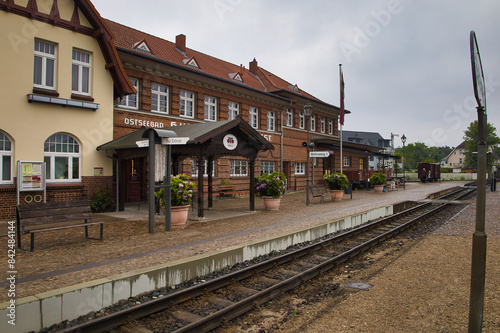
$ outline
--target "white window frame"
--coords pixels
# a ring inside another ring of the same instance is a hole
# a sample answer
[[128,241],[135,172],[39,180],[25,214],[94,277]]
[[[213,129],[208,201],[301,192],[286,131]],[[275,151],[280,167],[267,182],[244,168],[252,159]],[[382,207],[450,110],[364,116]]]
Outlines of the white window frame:
[[[57,82],[56,83],[57,63],[57,45],[46,41],[35,39],[34,47],[33,80],[33,86],[44,89],[55,90]],[[35,82],[38,69],[40,73],[40,82]],[[49,75],[49,65],[52,61],[52,66],[51,75]],[[52,78],[52,86],[48,81],[51,76]],[[37,59],[40,59],[40,63],[37,65]]]
[[343,166],[346,167],[350,167],[351,165],[351,157],[349,156],[344,156],[343,161]]
[[[82,172],[81,165],[81,145],[76,138],[71,135],[64,133],[55,133],[46,140],[44,144],[44,160],[46,163],[46,179],[47,183],[77,183],[81,182],[81,176]],[[62,160],[66,159],[67,165],[65,169],[66,173],[66,177],[58,177],[58,173],[62,170],[57,170],[58,160]],[[78,173],[77,177],[73,173],[76,166]]]
[[127,95],[120,99],[120,101],[119,105],[122,107],[132,109],[138,109],[139,101],[139,80],[135,78],[129,77],[130,81],[135,89],[136,89],[136,93],[134,94]]
[[267,161],[262,161],[261,168],[261,173],[270,173],[274,172],[276,167],[276,163],[275,162]]
[[320,127],[321,133],[325,133],[326,131],[326,126],[325,117],[321,117],[320,123]]
[[205,120],[208,121],[217,121],[217,98],[215,97],[206,95],[204,99],[205,99],[204,111],[205,115]]
[[250,107],[249,110],[250,125],[255,129],[258,129],[259,126],[258,117],[259,112],[257,107]]
[[239,103],[234,102],[230,102],[228,103],[229,115],[229,120],[233,120],[238,116],[240,112],[239,113],[240,108]]
[[91,94],[92,62],[92,55],[88,52],[76,49],[73,49],[72,56],[72,92],[77,94],[90,96]]
[[169,87],[167,86],[156,83],[152,83],[151,90],[151,111],[160,113],[169,114]]
[[310,118],[310,131],[314,132],[316,129],[316,117],[315,115],[311,115]]
[[286,126],[289,127],[293,127],[293,110],[291,109],[287,109],[286,114]]
[[248,165],[248,161],[244,160],[230,160],[230,176],[233,177],[247,177],[248,175],[248,170],[249,166]]
[[328,124],[329,122],[329,134],[332,135],[333,135],[333,119],[329,119]]
[[190,118],[194,119],[194,110],[195,96],[194,92],[189,91],[185,90],[180,90],[180,116],[183,117]]
[[305,175],[305,162],[296,162],[295,165],[295,175]]
[[[4,132],[0,131],[0,185],[9,185],[13,184],[13,140]],[[4,179],[4,172],[9,174]]]
[[267,116],[268,114],[267,129],[269,131],[275,131],[276,125],[276,115],[274,111],[268,111]]
[[299,129],[305,129],[305,116],[304,111],[300,111],[299,114]]
[[[198,176],[198,167],[197,160],[193,159],[191,161],[191,174],[192,178],[197,178]],[[206,160],[204,160],[204,170],[203,177],[208,177],[208,161]],[[212,161],[212,176],[215,176],[215,161]]]

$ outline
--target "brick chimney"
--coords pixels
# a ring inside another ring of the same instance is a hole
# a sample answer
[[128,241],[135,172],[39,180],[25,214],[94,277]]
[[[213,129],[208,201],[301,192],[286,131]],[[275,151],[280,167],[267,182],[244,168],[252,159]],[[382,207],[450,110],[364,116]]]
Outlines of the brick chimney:
[[252,74],[257,75],[258,64],[255,58],[249,63],[249,70]]
[[183,34],[181,34],[176,36],[176,40],[175,44],[176,48],[180,50],[181,52],[186,53],[186,36]]

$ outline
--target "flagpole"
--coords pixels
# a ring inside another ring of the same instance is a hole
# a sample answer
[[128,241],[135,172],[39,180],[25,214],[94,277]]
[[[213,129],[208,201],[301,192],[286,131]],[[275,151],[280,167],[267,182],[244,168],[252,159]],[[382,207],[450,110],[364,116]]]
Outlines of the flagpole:
[[340,132],[340,173],[344,172],[343,171],[343,152],[342,133],[342,129],[344,121],[343,116],[344,118],[343,112],[344,114],[344,86],[342,70],[342,64],[339,64],[339,69],[340,91],[340,114],[339,116]]

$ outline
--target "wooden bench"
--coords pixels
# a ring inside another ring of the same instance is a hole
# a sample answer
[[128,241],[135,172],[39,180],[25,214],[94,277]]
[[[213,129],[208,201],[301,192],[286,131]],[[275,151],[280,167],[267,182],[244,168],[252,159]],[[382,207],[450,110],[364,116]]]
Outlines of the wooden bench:
[[328,188],[323,185],[311,185],[313,186],[309,186],[309,188],[311,192],[313,198],[318,197],[322,198],[320,202],[324,202],[324,198],[326,197],[331,198],[330,191]]
[[22,249],[21,244],[21,235],[29,233],[31,235],[30,252],[34,251],[34,235],[39,232],[51,231],[79,227],[85,227],[85,237],[88,239],[97,239],[88,237],[88,226],[95,225],[100,225],[100,235],[99,240],[103,239],[103,222],[93,222],[91,209],[88,200],[73,201],[19,205],[17,207],[17,232],[18,248]]
[[218,188],[218,192],[214,194],[220,199],[221,198],[227,197],[230,195],[237,196],[241,195],[241,191],[238,191],[237,189],[237,185],[219,185]]

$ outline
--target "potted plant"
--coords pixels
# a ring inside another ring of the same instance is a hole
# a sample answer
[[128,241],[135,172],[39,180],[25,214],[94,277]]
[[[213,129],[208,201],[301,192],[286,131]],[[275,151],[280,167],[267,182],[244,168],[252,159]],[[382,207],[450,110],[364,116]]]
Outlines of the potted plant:
[[263,174],[255,179],[256,183],[257,196],[264,198],[264,204],[267,210],[278,210],[279,208],[282,195],[285,193],[286,187],[286,178],[284,174],[280,172],[274,172],[270,173]]
[[[186,223],[188,214],[189,206],[193,197],[195,189],[195,182],[189,181],[189,177],[185,174],[180,174],[171,178],[171,225],[182,225]],[[161,207],[165,207],[164,188],[159,189],[161,190],[155,192],[155,196],[159,197]]]
[[370,184],[371,184],[374,186],[375,192],[379,192],[379,193],[383,192],[383,188],[386,183],[387,176],[383,173],[374,173],[369,179]]
[[329,174],[323,174],[323,178],[327,183],[331,195],[333,200],[341,200],[343,196],[344,192],[348,187],[348,180],[347,176],[342,173],[331,173]]

